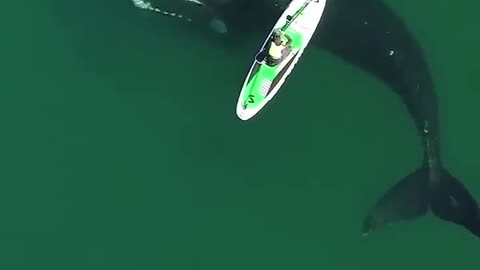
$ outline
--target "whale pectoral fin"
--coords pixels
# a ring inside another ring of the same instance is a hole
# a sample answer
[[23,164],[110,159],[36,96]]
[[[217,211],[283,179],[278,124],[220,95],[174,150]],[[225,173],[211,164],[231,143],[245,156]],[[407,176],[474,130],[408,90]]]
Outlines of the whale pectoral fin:
[[427,169],[421,168],[404,178],[394,186],[387,191],[374,205],[369,212],[363,223],[362,233],[365,235],[377,229],[396,222],[415,219],[426,214],[428,207],[428,180]]
[[216,33],[221,34],[225,34],[228,32],[228,28],[224,21],[216,17],[212,19],[211,19],[209,23],[209,25],[213,31],[214,30]]
[[460,181],[444,170],[439,181],[432,186],[431,197],[431,208],[434,215],[443,220],[451,222],[462,226],[475,235],[480,238],[480,210],[477,203],[473,197]]

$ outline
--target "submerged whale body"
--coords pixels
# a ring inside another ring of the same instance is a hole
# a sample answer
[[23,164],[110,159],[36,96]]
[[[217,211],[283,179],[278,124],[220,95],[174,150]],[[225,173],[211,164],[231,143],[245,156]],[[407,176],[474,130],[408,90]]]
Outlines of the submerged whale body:
[[[327,0],[324,15],[310,44],[325,50],[369,73],[382,81],[398,94],[402,99],[415,123],[424,147],[424,161],[419,167],[388,190],[372,207],[363,222],[362,233],[367,234],[392,223],[419,218],[430,211],[440,219],[462,226],[476,236],[480,238],[480,211],[476,201],[463,184],[445,169],[441,161],[438,110],[437,99],[432,78],[421,47],[411,34],[402,20],[382,0]],[[271,27],[283,10],[271,0],[204,0],[225,23],[233,37],[245,38],[257,31],[263,33]]]
[[178,0],[166,3],[161,0],[131,0],[134,6],[164,15],[173,19],[188,22],[192,30],[200,33],[221,42],[231,48],[237,48],[243,45],[244,39],[254,34],[263,34],[271,28],[275,21],[282,11],[272,0]]
[[462,226],[480,238],[480,212],[477,203],[462,183],[445,169],[441,160],[437,96],[434,90],[434,84],[421,47],[411,34],[402,20],[381,0],[331,0],[327,2],[323,23],[317,31],[316,44],[343,59],[357,66],[383,81],[401,97],[415,123],[424,146],[424,160],[419,168],[402,179],[382,196],[373,206],[364,221],[362,230],[366,234],[391,223],[404,220],[414,219],[424,215],[430,210],[439,218]]

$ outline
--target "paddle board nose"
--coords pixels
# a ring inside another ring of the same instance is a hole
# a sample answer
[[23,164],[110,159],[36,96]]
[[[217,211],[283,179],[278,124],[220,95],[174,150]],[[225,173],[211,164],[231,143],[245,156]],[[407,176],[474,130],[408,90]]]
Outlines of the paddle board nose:
[[250,112],[248,109],[244,109],[243,105],[238,103],[236,111],[237,117],[241,120],[245,121],[250,119],[254,114],[255,113]]

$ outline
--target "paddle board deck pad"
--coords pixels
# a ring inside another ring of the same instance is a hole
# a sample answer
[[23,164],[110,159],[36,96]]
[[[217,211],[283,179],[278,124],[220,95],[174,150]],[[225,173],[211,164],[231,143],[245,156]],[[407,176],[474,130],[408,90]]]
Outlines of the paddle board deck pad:
[[[279,90],[298,61],[313,35],[322,16],[326,4],[326,0],[293,0],[284,11],[272,29],[267,38],[258,52],[243,84],[237,104],[236,111],[238,117],[242,120],[248,120],[257,114],[273,97]],[[274,66],[267,65],[266,57],[273,33],[275,29],[280,29],[291,37],[291,51],[281,62]]]

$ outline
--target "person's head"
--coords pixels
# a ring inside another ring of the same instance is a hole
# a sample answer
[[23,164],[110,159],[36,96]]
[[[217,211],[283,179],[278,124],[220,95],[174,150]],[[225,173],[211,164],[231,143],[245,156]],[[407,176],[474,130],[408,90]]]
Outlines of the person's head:
[[280,30],[276,29],[273,33],[273,40],[276,45],[280,45],[281,43],[281,37],[282,35]]

